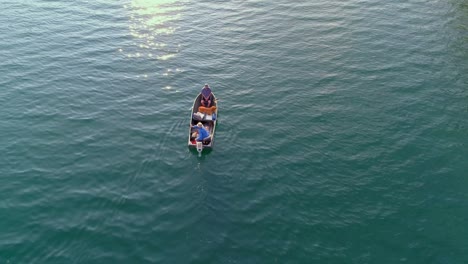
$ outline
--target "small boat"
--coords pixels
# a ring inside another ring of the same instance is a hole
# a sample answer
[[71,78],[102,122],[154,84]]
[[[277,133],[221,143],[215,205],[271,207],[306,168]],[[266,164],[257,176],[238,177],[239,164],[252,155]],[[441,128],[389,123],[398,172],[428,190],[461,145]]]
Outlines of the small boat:
[[[194,101],[191,113],[191,117],[188,141],[188,146],[196,148],[199,153],[200,154],[203,149],[211,149],[213,148],[215,128],[216,128],[217,118],[218,113],[217,100],[213,93],[213,102],[211,107],[205,107],[201,106],[201,98],[202,94],[200,93]],[[196,140],[197,134],[196,136],[197,129],[192,127],[197,125],[200,121],[201,122],[210,135],[207,139],[202,142],[197,142]]]

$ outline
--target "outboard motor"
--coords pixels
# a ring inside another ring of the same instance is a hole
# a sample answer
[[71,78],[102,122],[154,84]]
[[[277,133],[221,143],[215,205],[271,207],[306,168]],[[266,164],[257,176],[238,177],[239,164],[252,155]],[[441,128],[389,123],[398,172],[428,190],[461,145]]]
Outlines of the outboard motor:
[[196,143],[197,153],[198,151],[198,156],[201,157],[201,155],[203,148],[203,142],[201,142],[197,141]]

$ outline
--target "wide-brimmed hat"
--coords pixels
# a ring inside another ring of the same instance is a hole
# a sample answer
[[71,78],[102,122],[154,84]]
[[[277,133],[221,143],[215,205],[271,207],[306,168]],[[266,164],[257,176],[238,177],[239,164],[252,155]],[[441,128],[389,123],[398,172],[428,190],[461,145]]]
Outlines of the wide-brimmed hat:
[[200,127],[202,127],[204,125],[200,122],[198,122],[197,126]]
[[204,85],[205,88],[209,88],[209,85],[207,84]]

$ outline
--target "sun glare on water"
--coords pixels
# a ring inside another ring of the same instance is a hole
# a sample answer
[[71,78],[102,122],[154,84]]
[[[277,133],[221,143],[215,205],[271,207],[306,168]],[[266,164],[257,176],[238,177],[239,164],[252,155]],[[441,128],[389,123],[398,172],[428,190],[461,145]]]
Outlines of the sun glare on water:
[[175,0],[134,0],[129,4],[124,6],[128,12],[129,20],[129,34],[134,37],[134,45],[124,48],[118,50],[129,58],[147,58],[161,60],[168,60],[176,56],[179,51],[180,44],[175,42],[173,36],[178,28],[178,21],[180,20],[182,7],[181,1]]

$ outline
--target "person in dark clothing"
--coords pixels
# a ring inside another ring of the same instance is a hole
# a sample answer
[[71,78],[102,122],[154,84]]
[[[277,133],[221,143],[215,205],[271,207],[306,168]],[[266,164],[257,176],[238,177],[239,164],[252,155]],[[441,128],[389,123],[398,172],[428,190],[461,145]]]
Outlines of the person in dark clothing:
[[208,84],[205,84],[202,90],[201,91],[202,96],[201,101],[201,105],[205,107],[211,107],[213,102],[213,95],[210,88]]

